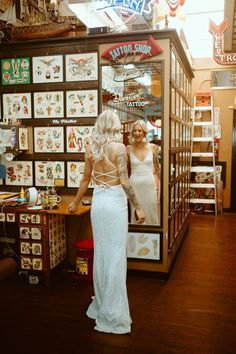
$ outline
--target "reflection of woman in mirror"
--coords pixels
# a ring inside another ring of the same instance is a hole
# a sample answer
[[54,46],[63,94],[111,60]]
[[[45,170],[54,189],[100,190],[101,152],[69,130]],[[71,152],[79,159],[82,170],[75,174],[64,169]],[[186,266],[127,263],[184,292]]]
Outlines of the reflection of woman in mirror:
[[[131,132],[130,145],[127,146],[127,152],[131,170],[130,181],[138,198],[145,215],[145,224],[160,224],[159,215],[160,188],[158,154],[158,146],[154,144],[148,143],[146,135],[148,131],[146,124],[143,120],[137,120],[133,125]],[[131,223],[136,223],[134,208],[131,205]]]

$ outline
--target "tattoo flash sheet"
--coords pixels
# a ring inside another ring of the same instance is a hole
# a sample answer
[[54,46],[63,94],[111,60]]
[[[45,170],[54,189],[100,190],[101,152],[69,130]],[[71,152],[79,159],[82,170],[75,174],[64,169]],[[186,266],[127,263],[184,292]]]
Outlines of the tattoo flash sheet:
[[61,55],[57,55],[55,56],[48,56],[34,57],[32,58],[33,74],[33,83],[41,83],[62,82],[63,80],[63,56]]
[[63,91],[53,91],[51,92],[35,92],[34,95],[34,117],[37,118],[63,118],[64,116],[64,98]]
[[31,186],[33,185],[33,166],[32,161],[9,161],[11,162],[6,161],[5,166],[6,164],[6,171],[7,169],[5,184],[8,185]]
[[29,93],[9,93],[7,94],[3,94],[3,116],[4,118],[15,119],[28,119],[32,118],[31,105],[31,94]]
[[1,62],[1,67],[2,85],[29,84],[30,82],[30,58],[26,57],[27,58],[20,58],[2,59]]
[[66,81],[88,81],[97,80],[98,78],[98,57],[97,53],[83,53],[81,54],[73,54],[67,55],[65,56],[66,60]]
[[161,258],[160,247],[160,234],[140,233],[128,233],[127,252],[127,257],[132,258],[148,259],[155,260],[160,260]]
[[50,187],[55,185],[55,179],[57,180],[61,180],[61,186],[65,186],[65,163],[61,161],[35,161],[35,185],[44,187],[46,186]]
[[63,127],[34,127],[34,152],[39,153],[54,153],[58,152],[59,153],[64,152],[64,132]]
[[75,91],[67,91],[66,93],[66,97],[67,117],[96,117],[98,114],[98,91],[96,90],[77,90]]
[[[85,162],[81,161],[68,161],[67,164],[67,187],[70,188],[78,188],[81,180],[83,176]],[[93,188],[94,186],[93,182],[91,181],[88,186],[89,188]]]
[[91,141],[90,138],[94,128],[93,126],[67,126],[66,129],[66,151],[70,153],[83,152],[85,152],[85,148],[88,143],[89,145]]

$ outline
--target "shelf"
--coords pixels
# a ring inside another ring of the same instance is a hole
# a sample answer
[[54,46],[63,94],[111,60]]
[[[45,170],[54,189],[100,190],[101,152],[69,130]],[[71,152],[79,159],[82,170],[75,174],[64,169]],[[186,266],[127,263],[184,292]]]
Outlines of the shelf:
[[213,142],[214,140],[214,138],[212,137],[193,137],[193,142]]
[[215,185],[212,183],[190,183],[190,188],[215,188]]
[[201,199],[195,198],[197,199],[190,199],[190,203],[201,204],[216,204],[216,203],[215,199]]
[[214,155],[214,153],[212,152],[193,152],[192,155],[192,157],[213,157]]
[[196,112],[197,111],[211,111],[213,107],[211,106],[201,106],[197,107],[194,107],[194,111]]
[[196,126],[210,126],[214,127],[214,123],[213,125],[212,121],[197,121],[199,122],[194,122],[193,125]]
[[215,172],[215,168],[210,166],[192,166],[190,169],[191,172],[210,172],[214,173]]

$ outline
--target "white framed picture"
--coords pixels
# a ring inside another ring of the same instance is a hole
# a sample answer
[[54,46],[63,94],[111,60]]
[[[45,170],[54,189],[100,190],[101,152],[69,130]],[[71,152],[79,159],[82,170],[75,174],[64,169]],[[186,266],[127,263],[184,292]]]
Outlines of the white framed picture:
[[69,54],[65,56],[66,70],[66,81],[87,81],[98,80],[98,55],[95,51],[94,53]]
[[31,94],[29,93],[7,93],[2,95],[3,97],[3,117],[9,119],[28,119],[32,118],[31,98]]
[[33,165],[32,161],[18,161],[12,160],[14,161],[7,161],[5,162],[6,170],[6,175],[5,184],[7,185],[28,186],[32,186],[33,184]]
[[59,153],[64,152],[64,130],[62,126],[52,126],[48,127],[45,126],[41,127],[34,127],[34,152],[37,153]]
[[73,118],[80,117],[96,117],[98,114],[98,90],[76,90],[74,91],[67,91],[66,94],[66,106],[67,112],[66,110],[67,117],[75,117]]
[[[70,188],[78,188],[81,180],[83,176],[85,162],[83,161],[67,161],[67,187]],[[88,186],[89,188],[93,188],[94,186],[93,181],[91,181]]]
[[161,237],[160,233],[137,233],[130,232],[128,233],[127,252],[127,257],[132,258],[146,259],[153,260],[161,260],[161,248],[160,243]]
[[86,151],[85,150],[86,145],[91,143],[91,135],[94,130],[94,126],[67,126],[66,129],[66,152],[71,153],[82,152]]
[[46,92],[34,92],[34,118],[63,118],[64,116],[64,95],[63,91],[48,91]]
[[33,83],[43,83],[62,82],[63,80],[63,56],[61,55],[54,55],[52,56],[44,56],[34,57],[32,58],[33,78]]
[[49,187],[54,186],[59,184],[58,181],[60,181],[60,186],[64,186],[65,184],[65,162],[63,161],[35,161],[35,185],[38,186],[43,187],[47,186]]

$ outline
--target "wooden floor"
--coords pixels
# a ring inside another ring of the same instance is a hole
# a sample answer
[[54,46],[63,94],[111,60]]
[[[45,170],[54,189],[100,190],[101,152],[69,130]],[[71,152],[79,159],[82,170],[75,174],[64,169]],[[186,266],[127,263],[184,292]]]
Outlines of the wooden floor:
[[131,335],[116,335],[100,333],[93,329],[93,321],[87,318],[85,314],[92,292],[92,288],[87,286],[73,288],[73,280],[70,273],[56,274],[49,289],[43,286],[28,285],[23,278],[10,278],[0,283],[0,353],[5,354],[62,354],[167,354],[171,353],[186,354],[230,354],[236,353],[236,214],[225,214],[216,217],[209,215],[192,215],[190,221],[190,229],[182,245],[168,281],[128,276],[128,291],[133,323]]

